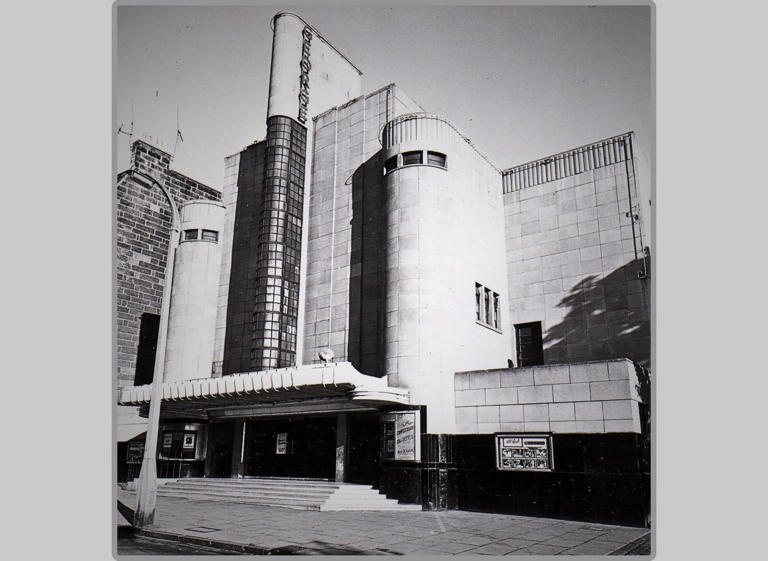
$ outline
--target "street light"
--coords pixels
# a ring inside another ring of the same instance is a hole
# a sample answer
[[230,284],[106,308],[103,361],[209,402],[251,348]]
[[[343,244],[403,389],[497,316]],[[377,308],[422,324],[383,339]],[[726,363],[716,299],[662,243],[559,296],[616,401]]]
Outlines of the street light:
[[156,453],[159,427],[168,325],[175,254],[179,242],[180,228],[180,219],[176,204],[168,192],[157,180],[146,174],[130,169],[129,174],[147,187],[155,186],[161,190],[170,204],[172,212],[172,224],[166,264],[157,344],[144,454],[140,474],[137,493],[138,497],[133,523],[137,528],[153,525],[156,505],[157,483]]

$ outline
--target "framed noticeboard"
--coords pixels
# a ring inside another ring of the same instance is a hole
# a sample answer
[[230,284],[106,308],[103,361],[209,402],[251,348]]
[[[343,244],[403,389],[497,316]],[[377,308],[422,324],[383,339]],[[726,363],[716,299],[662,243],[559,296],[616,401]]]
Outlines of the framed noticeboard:
[[515,471],[536,471],[540,472],[553,470],[552,437],[547,434],[499,434],[495,435],[496,466],[498,470]]
[[276,455],[285,455],[287,452],[287,433],[277,433],[276,442]]
[[420,459],[420,412],[414,410],[387,413],[381,416],[381,450],[382,458],[407,461],[415,461]]
[[183,437],[183,449],[186,450],[194,449],[196,440],[196,433],[185,433]]

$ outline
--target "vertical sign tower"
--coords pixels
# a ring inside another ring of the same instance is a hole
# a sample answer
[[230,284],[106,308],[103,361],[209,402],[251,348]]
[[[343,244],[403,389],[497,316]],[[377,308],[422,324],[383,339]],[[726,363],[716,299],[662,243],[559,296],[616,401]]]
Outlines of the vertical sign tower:
[[257,279],[253,315],[251,350],[251,369],[260,370],[296,365],[296,348],[299,337],[299,297],[302,274],[302,241],[304,236],[305,200],[309,190],[307,169],[309,165],[307,148],[313,133],[306,123],[311,116],[331,106],[344,103],[361,92],[361,72],[297,15],[281,12],[272,19],[273,41],[269,91],[265,163],[256,265]]

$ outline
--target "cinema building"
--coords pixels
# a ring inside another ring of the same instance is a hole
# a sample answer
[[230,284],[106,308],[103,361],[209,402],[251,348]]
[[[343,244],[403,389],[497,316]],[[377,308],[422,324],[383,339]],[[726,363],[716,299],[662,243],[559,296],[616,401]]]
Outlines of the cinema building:
[[[149,316],[160,312],[158,283],[172,282],[158,453],[161,478],[303,478],[372,485],[387,497],[428,509],[469,509],[640,525],[650,524],[650,466],[650,274],[648,233],[639,209],[630,132],[507,169],[497,167],[450,119],[427,112],[394,83],[364,94],[359,70],[299,16],[282,12],[275,16],[266,137],[226,159],[222,195],[185,177],[187,190],[177,193],[181,224],[172,281],[155,276],[151,287],[128,274],[118,278],[118,312],[148,291],[142,310]],[[141,198],[127,188],[143,176],[128,171],[118,177],[119,196],[131,198],[118,222],[118,271],[141,260],[162,268],[171,215],[159,199]],[[119,411],[146,413],[151,394],[146,365],[152,363],[157,321],[127,320],[118,314]],[[169,155],[143,142],[136,142],[133,165],[167,186]],[[159,225],[146,248],[130,238],[137,221]],[[126,433],[120,461],[135,462],[139,439]]]

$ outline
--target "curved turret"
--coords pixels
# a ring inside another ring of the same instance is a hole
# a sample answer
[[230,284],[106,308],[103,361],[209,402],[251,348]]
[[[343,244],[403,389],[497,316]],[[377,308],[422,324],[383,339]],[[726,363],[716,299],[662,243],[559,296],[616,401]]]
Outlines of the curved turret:
[[446,118],[427,114],[412,114],[399,117],[387,123],[382,132],[385,168],[384,191],[387,234],[386,254],[385,349],[386,371],[391,385],[410,388],[413,402],[430,405],[428,420],[430,433],[449,432],[453,427],[453,384],[453,374],[463,369],[504,367],[509,353],[509,334],[504,325],[506,314],[497,313],[487,326],[477,320],[476,286],[489,287],[496,296],[497,309],[506,304],[505,258],[500,173]]
[[170,311],[164,381],[174,381],[211,377],[221,253],[220,236],[223,225],[224,207],[221,203],[203,200],[194,200],[186,203],[180,207],[181,228],[181,239],[176,252]]

